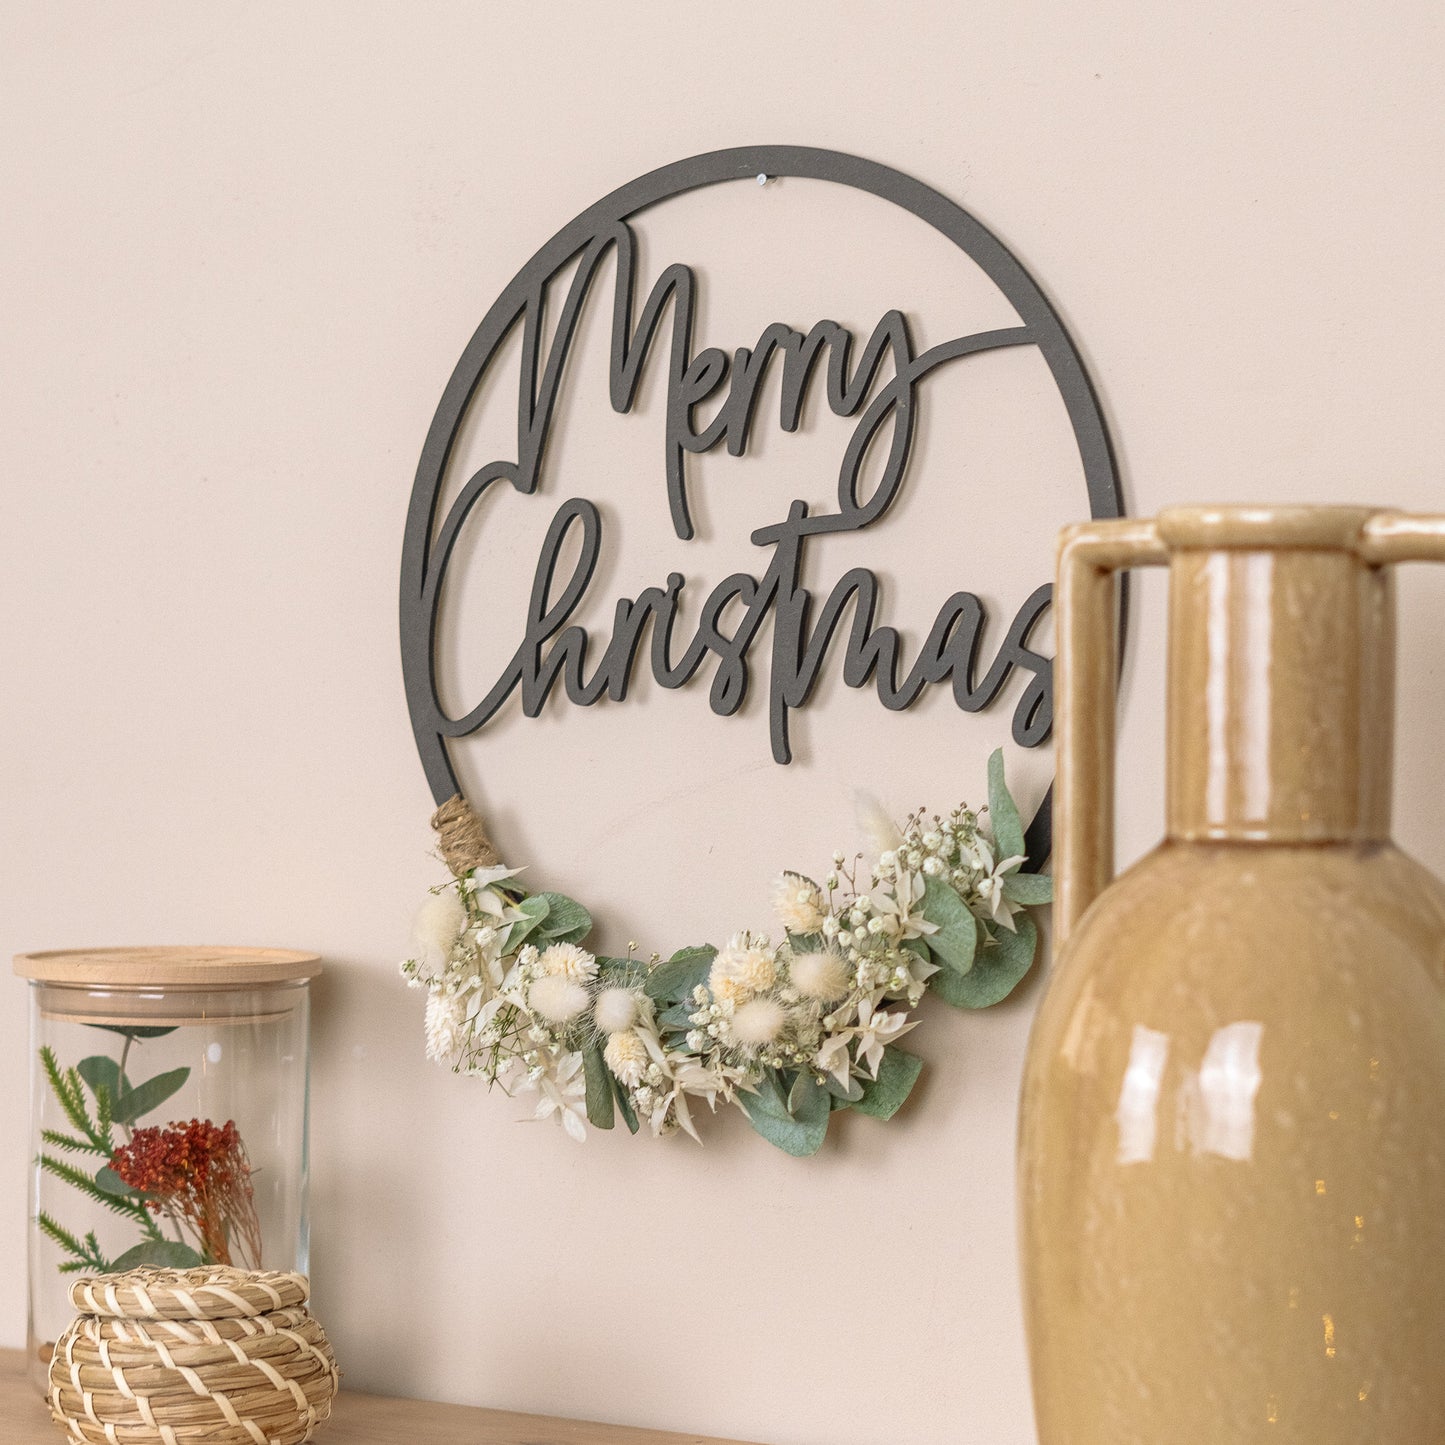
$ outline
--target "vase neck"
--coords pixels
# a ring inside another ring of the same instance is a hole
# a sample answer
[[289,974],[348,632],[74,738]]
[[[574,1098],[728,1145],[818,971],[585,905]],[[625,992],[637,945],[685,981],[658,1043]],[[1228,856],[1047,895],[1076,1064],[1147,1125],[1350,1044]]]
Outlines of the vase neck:
[[1174,838],[1290,842],[1361,841],[1389,837],[1391,804],[1394,666],[1394,605],[1391,569],[1366,566],[1352,551],[1298,548],[1177,550],[1171,560],[1168,720],[1168,830]]

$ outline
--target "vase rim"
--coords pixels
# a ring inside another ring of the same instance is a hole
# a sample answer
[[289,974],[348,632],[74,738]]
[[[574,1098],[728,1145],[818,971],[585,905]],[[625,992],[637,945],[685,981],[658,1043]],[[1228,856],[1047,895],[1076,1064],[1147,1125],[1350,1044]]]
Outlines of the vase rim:
[[1265,549],[1288,548],[1363,552],[1366,524],[1374,517],[1392,509],[1375,506],[1349,505],[1251,504],[1219,505],[1171,506],[1160,511],[1157,522],[1159,536],[1168,547],[1186,549]]

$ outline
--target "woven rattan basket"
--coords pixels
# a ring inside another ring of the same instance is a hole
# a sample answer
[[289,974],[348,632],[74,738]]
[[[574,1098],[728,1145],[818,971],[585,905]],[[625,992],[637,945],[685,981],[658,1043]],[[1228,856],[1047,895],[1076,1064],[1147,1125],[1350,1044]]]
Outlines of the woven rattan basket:
[[49,1372],[51,1416],[81,1445],[298,1445],[310,1439],[318,1423],[328,1417],[339,1378],[329,1342],[307,1309],[308,1283],[303,1275],[211,1267],[188,1270],[150,1269],[78,1279],[70,1297],[81,1313],[57,1343]]

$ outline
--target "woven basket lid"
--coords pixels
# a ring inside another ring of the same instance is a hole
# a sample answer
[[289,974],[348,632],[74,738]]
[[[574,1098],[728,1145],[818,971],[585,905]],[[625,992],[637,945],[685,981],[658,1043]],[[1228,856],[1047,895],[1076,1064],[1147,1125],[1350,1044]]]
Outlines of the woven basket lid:
[[310,1294],[307,1276],[292,1272],[256,1272],[224,1266],[208,1266],[190,1269],[151,1268],[77,1279],[70,1289],[71,1303],[80,1311],[99,1316],[131,1320],[162,1319],[208,1320],[250,1317],[305,1303]]
[[319,955],[291,950],[226,946],[144,946],[57,950],[15,954],[13,971],[20,976],[42,983],[128,989],[208,990],[255,987],[308,979],[322,972]]

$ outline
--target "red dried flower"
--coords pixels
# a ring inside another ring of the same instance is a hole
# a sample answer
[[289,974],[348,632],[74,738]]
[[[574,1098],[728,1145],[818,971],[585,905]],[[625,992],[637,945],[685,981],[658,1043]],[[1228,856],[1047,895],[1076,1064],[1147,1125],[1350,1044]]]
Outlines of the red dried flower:
[[192,1119],[189,1123],[136,1129],[129,1143],[114,1153],[109,1165],[125,1184],[152,1197],[146,1203],[156,1213],[164,1212],[193,1235],[201,1254],[209,1263],[259,1265],[261,1251],[250,1166],[234,1120],[218,1127],[212,1121]]

